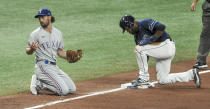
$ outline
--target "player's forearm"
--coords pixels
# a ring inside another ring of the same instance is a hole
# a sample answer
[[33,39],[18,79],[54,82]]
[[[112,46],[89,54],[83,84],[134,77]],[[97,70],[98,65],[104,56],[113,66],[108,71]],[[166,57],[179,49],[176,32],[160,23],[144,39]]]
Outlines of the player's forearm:
[[30,48],[26,48],[26,54],[30,55],[33,54],[34,50],[33,50]]
[[155,35],[156,39],[158,39],[163,33],[163,31],[156,31],[154,35]]
[[193,0],[193,4],[195,4],[196,5],[198,1],[199,0]]
[[156,41],[163,33],[163,31],[158,31],[160,30],[156,31],[154,35],[152,35],[148,38],[140,41],[141,42],[137,45],[141,45],[139,46],[150,44]]
[[194,0],[192,1],[197,3],[198,1],[199,0]]
[[60,57],[64,59],[66,59],[66,52],[63,50],[59,49],[57,53],[59,57]]

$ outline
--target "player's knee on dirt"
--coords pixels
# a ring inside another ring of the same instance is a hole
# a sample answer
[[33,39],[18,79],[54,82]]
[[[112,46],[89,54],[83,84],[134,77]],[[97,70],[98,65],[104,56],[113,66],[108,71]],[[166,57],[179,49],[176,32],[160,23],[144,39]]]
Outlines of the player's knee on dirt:
[[71,94],[76,93],[76,89],[73,89],[72,91],[71,89],[69,93]]
[[159,81],[159,84],[164,84],[162,85],[167,84],[170,82],[164,81]]
[[68,87],[64,85],[65,86],[61,87],[62,88],[58,90],[57,94],[60,96],[64,96],[68,94],[69,92],[69,91]]
[[167,78],[158,78],[158,82],[161,84],[168,84],[172,82]]
[[72,94],[76,92],[76,87],[75,86],[71,88],[64,87],[66,88],[62,88],[62,91],[59,91],[58,94],[60,96],[64,96],[68,94]]
[[64,96],[68,94],[69,92],[69,90],[64,88],[61,90],[63,91],[59,91],[58,94],[60,96]]
[[70,92],[68,92],[72,94],[76,92],[76,86],[74,85],[72,85],[71,89],[70,87]]

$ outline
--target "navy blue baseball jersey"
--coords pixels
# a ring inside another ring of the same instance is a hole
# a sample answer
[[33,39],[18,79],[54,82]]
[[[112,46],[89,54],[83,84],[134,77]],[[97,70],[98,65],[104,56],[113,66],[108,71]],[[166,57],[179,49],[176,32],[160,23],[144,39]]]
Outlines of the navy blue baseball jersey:
[[[137,21],[139,26],[139,31],[136,33],[134,33],[134,37],[136,45],[144,45],[154,42],[162,42],[166,40],[166,39],[170,39],[171,41],[171,39],[170,35],[166,32],[164,31],[165,27],[165,25],[161,23],[156,20],[150,19],[145,19]],[[147,41],[150,40],[153,35],[155,34],[156,30],[160,30],[164,32],[163,33],[159,38],[152,41]]]

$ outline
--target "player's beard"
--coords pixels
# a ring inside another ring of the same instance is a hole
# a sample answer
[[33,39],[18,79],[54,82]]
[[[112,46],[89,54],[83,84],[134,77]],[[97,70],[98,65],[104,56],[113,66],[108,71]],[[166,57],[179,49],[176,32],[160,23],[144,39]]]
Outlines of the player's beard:
[[131,29],[131,34],[138,33],[139,31],[138,27],[133,27],[135,26],[131,27],[131,28],[130,31]]
[[40,22],[40,24],[43,28],[47,28],[49,24],[49,20],[45,23]]

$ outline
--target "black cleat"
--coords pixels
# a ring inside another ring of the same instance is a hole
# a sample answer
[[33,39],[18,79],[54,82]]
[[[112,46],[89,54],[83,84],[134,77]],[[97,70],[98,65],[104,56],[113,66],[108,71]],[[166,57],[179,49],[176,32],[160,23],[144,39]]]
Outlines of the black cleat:
[[193,67],[194,68],[203,69],[208,67],[209,66],[205,63],[201,64],[203,63],[197,62],[196,63]]
[[192,69],[194,76],[194,83],[195,83],[197,88],[200,88],[201,82],[200,76],[199,73],[198,68],[194,68]]

